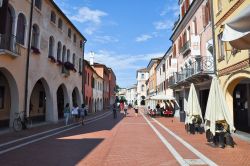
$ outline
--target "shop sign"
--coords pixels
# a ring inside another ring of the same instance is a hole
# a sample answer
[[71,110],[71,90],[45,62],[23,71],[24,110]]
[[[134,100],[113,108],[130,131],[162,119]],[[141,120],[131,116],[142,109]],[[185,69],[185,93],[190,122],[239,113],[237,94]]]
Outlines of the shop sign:
[[195,56],[200,55],[201,55],[200,50],[200,37],[197,35],[192,35],[191,38],[191,55]]

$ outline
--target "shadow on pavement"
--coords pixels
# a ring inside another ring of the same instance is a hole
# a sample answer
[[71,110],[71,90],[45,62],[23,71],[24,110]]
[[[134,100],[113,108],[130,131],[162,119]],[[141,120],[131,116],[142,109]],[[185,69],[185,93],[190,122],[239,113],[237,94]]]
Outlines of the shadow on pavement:
[[113,115],[112,114],[104,118],[83,126],[75,127],[77,128],[62,133],[23,147],[9,152],[2,155],[0,155],[0,160],[1,166],[6,165],[10,165],[14,166],[16,165],[20,166],[24,165],[26,166],[33,165],[40,166],[61,165],[59,166],[65,165],[69,166],[78,164],[82,160],[93,150],[107,138],[111,136],[111,130],[124,118],[123,114],[118,113],[117,119],[113,119]]

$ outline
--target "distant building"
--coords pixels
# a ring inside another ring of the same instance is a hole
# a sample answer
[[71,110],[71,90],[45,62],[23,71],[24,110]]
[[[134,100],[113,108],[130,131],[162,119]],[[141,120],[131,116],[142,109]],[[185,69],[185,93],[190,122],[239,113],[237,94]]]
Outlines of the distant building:
[[137,85],[136,84],[131,87],[126,89],[126,95],[125,95],[127,102],[127,104],[131,104],[134,105],[136,100],[137,100]]
[[148,79],[149,78],[149,74],[147,68],[145,68],[137,70],[136,76],[137,82],[137,104],[140,105],[143,95],[146,99],[147,95],[147,91],[146,82]]

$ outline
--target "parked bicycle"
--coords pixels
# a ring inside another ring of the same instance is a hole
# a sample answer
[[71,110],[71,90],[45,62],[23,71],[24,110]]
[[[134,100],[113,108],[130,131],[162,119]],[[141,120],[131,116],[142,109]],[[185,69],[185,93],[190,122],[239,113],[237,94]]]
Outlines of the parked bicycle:
[[16,115],[16,117],[13,122],[13,128],[15,131],[19,131],[23,129],[23,130],[26,129],[27,129],[28,125],[32,124],[31,123],[31,120],[27,117],[24,111],[22,112],[15,113]]

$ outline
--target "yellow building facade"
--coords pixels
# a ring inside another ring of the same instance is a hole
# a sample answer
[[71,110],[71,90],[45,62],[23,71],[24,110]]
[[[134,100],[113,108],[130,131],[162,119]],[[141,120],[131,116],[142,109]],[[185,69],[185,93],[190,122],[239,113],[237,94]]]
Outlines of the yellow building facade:
[[[223,89],[230,112],[233,116],[234,120],[234,124],[237,130],[250,133],[250,51],[250,42],[247,40],[249,37],[248,33],[240,33],[236,28],[242,28],[247,29],[246,25],[242,24],[243,19],[250,19],[250,15],[246,14],[250,12],[250,0],[213,0],[214,28],[214,37],[216,49],[216,68],[220,83]],[[232,40],[226,40],[232,36],[236,39]],[[242,42],[249,46],[242,48],[244,44]]]

